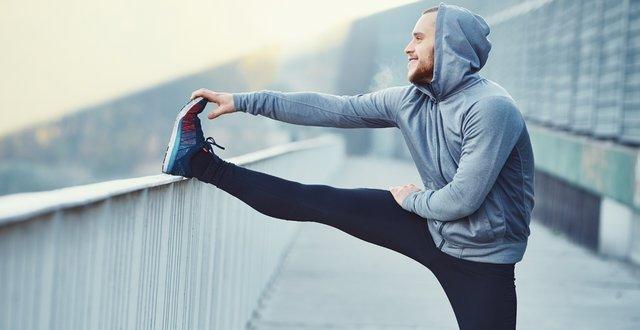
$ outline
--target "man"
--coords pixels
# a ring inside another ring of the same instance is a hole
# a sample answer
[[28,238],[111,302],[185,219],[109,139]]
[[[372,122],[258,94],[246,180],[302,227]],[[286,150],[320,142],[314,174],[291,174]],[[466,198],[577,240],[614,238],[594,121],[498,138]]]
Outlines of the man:
[[[503,88],[478,74],[487,60],[491,46],[487,38],[491,30],[483,18],[463,8],[441,4],[423,12],[413,29],[411,41],[404,50],[408,58],[408,79],[411,84],[353,96],[343,96],[306,92],[285,93],[274,91],[229,94],[202,89],[191,94],[192,103],[183,109],[176,124],[163,169],[167,173],[183,175],[216,185],[266,215],[287,220],[317,222],[332,226],[361,239],[399,252],[421,263],[433,272],[447,294],[461,329],[514,329],[516,322],[516,301],[514,266],[523,256],[529,234],[530,214],[534,204],[533,183],[534,168],[532,151],[526,125],[514,101]],[[198,116],[208,101],[219,105],[207,117],[213,119],[223,114],[239,111],[300,125],[352,128],[357,127],[396,127],[401,130],[424,183],[424,191],[410,183],[385,190],[364,188],[344,189],[323,185],[306,185],[240,167],[219,158],[213,151],[214,139],[203,139]]]

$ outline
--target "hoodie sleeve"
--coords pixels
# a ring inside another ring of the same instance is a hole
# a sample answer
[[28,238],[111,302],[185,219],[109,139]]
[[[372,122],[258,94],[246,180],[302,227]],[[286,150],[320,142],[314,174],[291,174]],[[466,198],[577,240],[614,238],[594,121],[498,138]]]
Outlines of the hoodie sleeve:
[[461,151],[461,155],[456,173],[450,182],[438,190],[428,189],[410,193],[402,202],[402,208],[426,218],[434,219],[442,221],[451,221],[465,217],[476,211],[481,205],[492,188],[507,159],[512,151],[524,128],[524,120],[519,111],[511,99],[506,97],[490,97],[479,101],[471,107],[463,120],[462,129],[463,134]]
[[345,95],[341,96],[314,92],[285,92],[265,90],[255,92],[237,93],[233,94],[234,103],[237,111],[241,111],[254,115],[260,115],[284,122],[301,125],[346,128],[372,128],[397,127],[395,116],[408,86],[398,86],[384,89],[375,92],[350,96]]

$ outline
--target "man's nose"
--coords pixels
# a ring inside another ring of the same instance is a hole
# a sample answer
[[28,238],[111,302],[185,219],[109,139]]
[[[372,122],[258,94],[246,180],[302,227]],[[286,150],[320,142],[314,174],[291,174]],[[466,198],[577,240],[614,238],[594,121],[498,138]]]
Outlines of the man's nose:
[[405,48],[404,51],[407,55],[411,55],[409,54],[413,52],[413,50],[412,44],[410,41]]

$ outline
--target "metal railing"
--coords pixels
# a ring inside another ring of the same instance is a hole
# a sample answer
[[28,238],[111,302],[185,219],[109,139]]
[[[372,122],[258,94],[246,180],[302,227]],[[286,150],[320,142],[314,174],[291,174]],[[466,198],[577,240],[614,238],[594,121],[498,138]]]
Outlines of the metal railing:
[[[0,198],[0,329],[109,329],[184,328],[243,329],[278,267],[296,231],[298,223],[268,218],[216,187],[195,180],[165,175],[156,175],[134,179],[113,181],[46,192],[10,195]],[[291,143],[227,160],[246,167],[300,182],[323,182],[337,170],[344,158],[344,143],[334,135]]]

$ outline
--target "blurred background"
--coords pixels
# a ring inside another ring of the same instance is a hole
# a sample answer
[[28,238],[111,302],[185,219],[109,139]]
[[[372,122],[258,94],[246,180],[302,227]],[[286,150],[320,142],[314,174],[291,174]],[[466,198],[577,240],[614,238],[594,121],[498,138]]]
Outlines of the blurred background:
[[[0,63],[0,110],[4,118],[0,123],[0,194],[44,190],[111,179],[160,173],[162,158],[176,113],[187,101],[192,91],[202,87],[218,91],[237,92],[264,89],[324,91],[332,93],[371,89],[370,83],[363,84],[366,76],[374,73],[370,63],[377,60],[365,44],[352,44],[359,38],[351,29],[354,20],[410,1],[286,1],[249,1],[237,2],[218,0],[180,2],[166,1],[111,1],[107,3],[72,1],[57,2],[8,0],[0,3],[0,43],[4,45]],[[234,156],[299,137],[297,133],[317,134],[318,131],[290,127],[265,119],[239,115],[224,117],[207,125],[206,132],[229,146],[226,156]],[[354,82],[340,72],[355,63],[361,66]],[[389,52],[389,59],[404,60],[401,48]],[[403,41],[407,40],[406,28],[411,28],[415,15],[403,25]]]
[[[311,91],[352,95],[407,83],[404,49],[421,8],[437,4],[432,1],[248,1],[204,0],[185,3],[112,1],[108,3],[65,1],[56,2],[4,0],[0,4],[0,44],[5,45],[0,60],[0,110],[4,119],[0,121],[0,194],[48,190],[67,186],[160,173],[161,162],[176,112],[186,103],[192,91],[199,88],[235,92],[269,89],[284,91]],[[601,201],[632,214],[640,203],[635,164],[640,135],[640,27],[638,1],[455,1],[486,18],[491,23],[493,48],[483,74],[504,86],[515,98],[530,127],[537,166],[537,214],[548,223],[570,233],[577,241],[597,249]],[[340,129],[296,126],[239,113],[205,122],[205,132],[229,148],[222,155],[229,157],[330,131],[346,137],[348,153],[411,159],[400,132],[393,129]],[[625,243],[624,253],[640,260],[639,247]],[[555,198],[554,192],[575,199]],[[629,222],[628,231],[636,224]]]
[[[406,84],[406,57],[403,51],[419,13],[437,1],[367,0],[336,1],[252,0],[134,1],[114,0],[107,2],[83,1],[1,0],[0,5],[0,73],[0,195],[47,190],[76,185],[160,173],[162,159],[175,115],[195,89],[206,88],[218,91],[239,92],[267,89],[286,91],[311,91],[350,95]],[[640,264],[640,170],[638,147],[640,143],[640,0],[505,0],[483,1],[450,1],[484,16],[491,26],[492,52],[482,74],[502,85],[513,95],[527,121],[536,159],[536,191],[535,221],[592,252],[622,260],[631,267]],[[411,161],[401,133],[394,129],[339,129],[295,126],[238,112],[205,123],[205,132],[228,149],[220,155],[230,157],[330,132],[345,137],[347,154]],[[640,282],[626,280],[622,292],[640,293]]]

